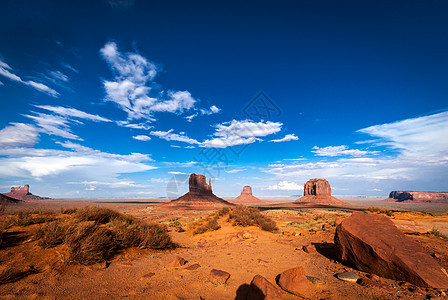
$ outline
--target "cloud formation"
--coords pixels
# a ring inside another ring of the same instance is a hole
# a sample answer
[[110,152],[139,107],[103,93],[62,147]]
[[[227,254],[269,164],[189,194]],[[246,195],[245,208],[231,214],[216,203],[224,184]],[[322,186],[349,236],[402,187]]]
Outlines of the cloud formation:
[[150,134],[158,137],[165,140],[170,141],[177,141],[186,143],[191,144],[201,144],[197,140],[190,138],[187,136],[182,132],[178,134],[174,133],[173,134],[173,129],[168,130],[170,131],[151,131]]
[[284,135],[286,136],[280,139],[276,139],[269,141],[272,142],[283,142],[295,140],[299,140],[299,138],[294,134],[286,134],[288,135]]
[[21,123],[10,123],[10,125],[0,130],[0,148],[5,149],[17,147],[31,147],[35,145],[38,139],[39,135],[38,130],[33,125]]
[[54,97],[58,97],[59,93],[44,84],[29,80],[24,80],[16,74],[12,73],[12,69],[9,65],[4,62],[0,60],[0,75],[1,75],[13,81],[18,82],[25,85],[30,86],[37,90],[41,92],[47,93],[49,95]]
[[158,72],[156,65],[149,60],[137,53],[121,53],[118,49],[117,44],[113,42],[107,42],[100,51],[101,55],[108,64],[114,74],[114,80],[104,80],[103,85],[106,92],[105,100],[115,102],[123,110],[128,114],[128,120],[141,119],[154,120],[153,114],[156,112],[182,113],[191,109],[195,105],[196,101],[188,91],[181,91],[163,90],[154,80]]
[[282,181],[277,184],[269,186],[265,189],[270,190],[289,190],[287,191],[296,190],[303,190],[303,186],[298,184],[294,182],[289,182],[285,180],[286,181]]
[[142,141],[147,141],[151,140],[151,137],[150,137],[146,135],[136,135],[138,136],[134,136],[131,138]]
[[319,146],[314,146],[312,151],[310,151],[314,153],[318,156],[325,156],[329,157],[342,156],[346,155],[349,156],[358,157],[363,156],[369,154],[376,154],[380,153],[377,151],[373,151],[354,149],[349,149],[348,146],[344,145],[339,145],[341,146],[330,146],[322,148],[317,147]]

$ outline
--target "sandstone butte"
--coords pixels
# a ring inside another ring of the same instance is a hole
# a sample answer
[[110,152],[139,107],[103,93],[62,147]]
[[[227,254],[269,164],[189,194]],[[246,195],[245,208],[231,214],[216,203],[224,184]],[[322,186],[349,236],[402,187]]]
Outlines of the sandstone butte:
[[233,202],[238,203],[266,203],[253,195],[252,192],[252,187],[248,185],[245,186],[244,186],[241,192],[240,196],[236,197],[233,201]]
[[341,222],[336,229],[336,233],[334,239],[337,260],[351,264],[362,271],[375,274],[383,277],[401,281],[406,281],[419,286],[437,288],[448,288],[448,274],[433,257],[428,254],[419,244],[403,234],[393,223],[390,219],[382,215],[361,213],[355,212],[352,216]]
[[448,192],[436,192],[414,191],[393,191],[389,194],[389,198],[385,200],[391,202],[415,203],[431,203],[444,204],[448,204]]
[[194,173],[190,175],[189,182],[189,192],[182,196],[176,199],[164,204],[159,206],[160,209],[185,209],[204,210],[215,209],[220,208],[226,206],[232,206],[234,205],[217,196],[213,194],[211,185],[211,181],[209,178],[209,182],[207,185],[205,176],[200,174],[194,174]]
[[39,196],[33,195],[33,194],[29,192],[29,186],[30,185],[26,184],[22,187],[23,186],[15,187],[11,187],[11,191],[9,193],[3,194],[6,196],[17,200],[26,201],[32,201],[46,199],[50,199],[48,198],[44,198]]
[[304,196],[294,201],[294,203],[298,203],[302,204],[311,205],[317,204],[317,205],[340,206],[340,205],[347,206],[348,204],[332,196],[331,195],[331,188],[329,183],[326,179],[317,178],[311,179],[307,181],[304,185]]

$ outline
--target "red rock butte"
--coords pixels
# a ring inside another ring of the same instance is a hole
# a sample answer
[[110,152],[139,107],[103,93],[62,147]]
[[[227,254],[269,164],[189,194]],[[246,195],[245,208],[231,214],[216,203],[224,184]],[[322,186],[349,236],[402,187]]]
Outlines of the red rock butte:
[[335,206],[342,205],[347,206],[348,204],[332,196],[331,195],[331,188],[329,183],[326,179],[318,178],[314,178],[316,179],[311,179],[307,181],[304,185],[304,196],[294,201],[294,203],[299,203],[309,205],[315,205],[313,204],[320,205]]
[[233,201],[233,202],[238,203],[266,203],[253,195],[252,192],[252,187],[248,185],[245,186],[244,186],[241,192],[240,196],[236,197]]
[[23,201],[32,201],[46,199],[49,199],[38,196],[34,195],[28,191],[30,188],[28,184],[23,185],[25,186],[11,187],[11,192],[4,194],[4,195],[9,197],[15,199]]
[[217,209],[226,206],[230,206],[234,205],[217,196],[213,194],[211,185],[211,181],[209,178],[209,182],[207,185],[205,176],[200,174],[194,174],[194,173],[190,175],[189,182],[189,192],[182,196],[176,199],[164,204],[159,206],[159,208],[164,209],[183,209],[204,210],[208,210]]
[[393,191],[389,194],[389,198],[385,200],[392,202],[415,203],[431,203],[444,204],[448,204],[448,192],[437,192],[415,191]]

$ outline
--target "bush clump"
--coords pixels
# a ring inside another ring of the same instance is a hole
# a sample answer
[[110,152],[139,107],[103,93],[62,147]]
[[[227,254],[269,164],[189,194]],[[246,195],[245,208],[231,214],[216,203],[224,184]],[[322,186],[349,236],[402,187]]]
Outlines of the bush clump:
[[393,212],[389,210],[385,209],[381,209],[376,207],[370,207],[365,210],[364,209],[364,213],[368,213],[383,214],[388,216],[391,217],[393,216]]
[[209,218],[209,220],[204,224],[195,229],[193,233],[196,234],[200,234],[204,233],[208,231],[215,231],[221,228],[221,227],[218,223],[219,215],[215,215],[215,216]]
[[106,260],[120,249],[131,247],[135,247],[159,250],[172,248],[176,247],[168,233],[167,225],[152,223],[147,223],[130,216],[125,215],[109,209],[93,207],[86,207],[70,213],[69,220],[64,223],[60,220],[45,224],[36,231],[35,237],[38,241],[38,245],[44,248],[51,248],[63,243],[67,245],[69,250],[68,261],[88,265]]
[[265,231],[274,232],[278,230],[276,223],[271,219],[263,214],[256,208],[243,205],[237,205],[237,206],[229,210],[229,220],[233,220],[233,226],[242,226],[244,227],[249,226],[258,226]]

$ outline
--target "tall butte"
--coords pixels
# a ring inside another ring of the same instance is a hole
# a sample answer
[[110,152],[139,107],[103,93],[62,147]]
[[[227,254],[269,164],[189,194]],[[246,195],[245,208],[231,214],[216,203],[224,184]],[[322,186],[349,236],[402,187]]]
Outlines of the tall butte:
[[307,181],[304,185],[304,196],[293,202],[298,203],[305,204],[314,205],[312,204],[333,206],[336,205],[342,205],[346,206],[346,203],[332,196],[331,195],[331,190],[330,183],[326,179],[316,178],[315,179],[311,179]]
[[244,186],[241,192],[240,196],[236,197],[233,201],[233,202],[238,203],[266,203],[253,195],[252,192],[252,187],[248,185],[245,186]]
[[210,179],[208,185],[206,182],[206,176],[199,174],[194,174],[194,173],[190,175],[189,182],[189,192],[182,196],[176,199],[164,204],[158,207],[165,209],[189,209],[202,210],[215,209],[220,208],[226,206],[231,206],[234,205],[220,198],[213,194]]

